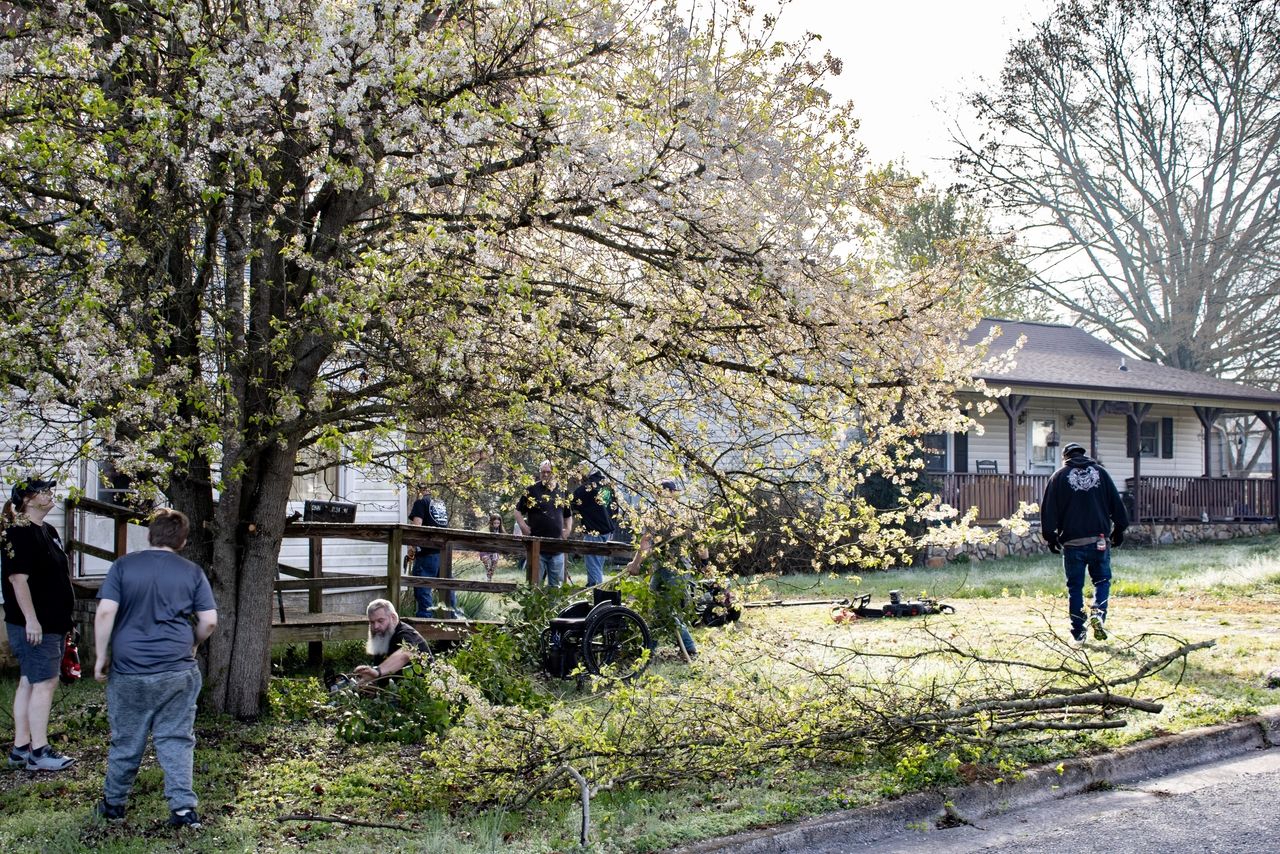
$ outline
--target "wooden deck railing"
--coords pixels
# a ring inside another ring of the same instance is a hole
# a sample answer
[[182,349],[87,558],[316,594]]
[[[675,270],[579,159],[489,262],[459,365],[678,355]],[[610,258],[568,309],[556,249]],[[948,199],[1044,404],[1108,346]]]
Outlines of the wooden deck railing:
[[[298,522],[287,524],[283,536],[308,540],[308,567],[277,566],[281,577],[275,583],[277,598],[288,592],[308,592],[308,616],[287,621],[282,598],[278,598],[279,619],[273,623],[272,642],[310,642],[312,658],[318,657],[320,641],[364,637],[365,615],[324,614],[324,591],[341,588],[380,587],[385,598],[398,603],[403,587],[425,587],[444,590],[506,594],[520,587],[517,583],[453,579],[453,556],[456,551],[496,552],[520,555],[527,559],[526,583],[537,584],[540,554],[551,546],[568,554],[597,554],[614,557],[631,557],[632,547],[625,543],[594,543],[577,540],[564,541],[446,528],[430,528],[400,523],[338,523]],[[76,552],[110,561],[127,553],[128,525],[146,525],[145,512],[86,498],[66,501],[65,541],[70,559]],[[386,571],[374,574],[325,572],[323,541],[330,539],[386,543]],[[420,578],[405,574],[402,556],[405,545],[440,549],[440,578]],[[87,542],[76,528],[77,513],[85,513],[113,520],[111,548]],[[463,635],[470,624],[461,620],[421,620],[410,618],[425,637],[438,639]],[[84,605],[80,618],[91,623],[94,600],[101,577],[76,579]]]
[[[1136,498],[1138,522],[1189,521],[1252,521],[1275,520],[1273,483],[1270,479],[1143,476],[1136,491],[1131,477],[1117,484],[1125,494],[1128,509],[1132,512]],[[1008,517],[1021,502],[1040,503],[1050,475],[1026,475],[948,473],[928,475],[928,483],[941,500],[963,512],[975,505],[978,509],[977,522],[987,524]],[[1038,513],[1027,518],[1038,519]]]
[[[972,507],[978,507],[977,522],[992,523],[1013,514],[1020,503],[1039,504],[1050,476],[1046,474],[999,474],[948,473],[928,475],[926,481],[943,502],[957,508],[962,514]],[[1038,519],[1038,512],[1027,518]]]
[[1125,479],[1124,487],[1130,495],[1136,495],[1139,516],[1142,521],[1259,521],[1275,519],[1273,481],[1255,478],[1225,478],[1142,476],[1137,490],[1132,477]]

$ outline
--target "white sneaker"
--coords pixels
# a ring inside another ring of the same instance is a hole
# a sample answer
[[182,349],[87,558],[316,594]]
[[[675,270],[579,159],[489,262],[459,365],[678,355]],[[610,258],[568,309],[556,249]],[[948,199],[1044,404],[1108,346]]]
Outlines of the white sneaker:
[[1108,634],[1104,626],[1104,621],[1100,613],[1094,611],[1089,618],[1089,626],[1092,631],[1094,639],[1098,641],[1104,641],[1108,639]]
[[31,751],[27,756],[26,769],[36,771],[59,771],[64,770],[74,764],[75,760],[58,752],[50,746],[46,745],[38,750]]

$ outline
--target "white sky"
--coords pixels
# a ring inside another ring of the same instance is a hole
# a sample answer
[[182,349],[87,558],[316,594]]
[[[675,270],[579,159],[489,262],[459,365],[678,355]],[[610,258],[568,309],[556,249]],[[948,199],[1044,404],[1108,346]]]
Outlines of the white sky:
[[[867,147],[871,163],[902,161],[912,172],[928,174],[938,184],[948,184],[952,175],[947,161],[955,149],[949,140],[955,116],[966,113],[962,93],[976,86],[980,78],[997,78],[1005,53],[1016,34],[1027,31],[1031,23],[1044,19],[1054,4],[1048,0],[834,0],[792,0],[781,13],[779,29],[784,38],[792,38],[809,31],[823,35],[818,51],[827,50],[843,60],[843,73],[830,81],[830,89],[839,101],[852,101],[860,122],[859,136]],[[756,9],[761,14],[775,7],[767,0],[761,0]]]

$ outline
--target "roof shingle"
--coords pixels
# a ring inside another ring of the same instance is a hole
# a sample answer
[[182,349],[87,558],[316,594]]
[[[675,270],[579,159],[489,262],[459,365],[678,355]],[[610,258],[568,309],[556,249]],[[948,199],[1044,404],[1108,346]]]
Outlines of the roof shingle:
[[1079,391],[1092,395],[1100,393],[1143,393],[1195,399],[1209,403],[1227,403],[1248,408],[1280,409],[1280,393],[1241,384],[1207,375],[1133,358],[1077,327],[1045,323],[1012,321],[984,318],[971,332],[965,343],[973,345],[979,342],[998,324],[1003,333],[992,345],[990,353],[993,357],[1014,345],[1021,336],[1027,337],[1023,347],[1015,356],[1015,366],[1008,373],[980,372],[976,375],[994,386],[1002,385],[1052,387]]

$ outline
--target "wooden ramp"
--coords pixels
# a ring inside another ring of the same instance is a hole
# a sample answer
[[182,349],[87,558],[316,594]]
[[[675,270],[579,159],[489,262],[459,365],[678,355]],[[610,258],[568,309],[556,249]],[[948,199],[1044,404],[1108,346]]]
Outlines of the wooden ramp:
[[[281,622],[277,616],[273,621],[271,631],[271,644],[283,644],[363,640],[367,637],[368,621],[364,616],[344,614],[322,613],[311,613],[294,615],[286,614],[286,622]],[[422,619],[410,617],[401,617],[402,621],[409,623],[428,641],[461,640],[481,625],[500,625],[496,620],[472,621],[457,619]]]

